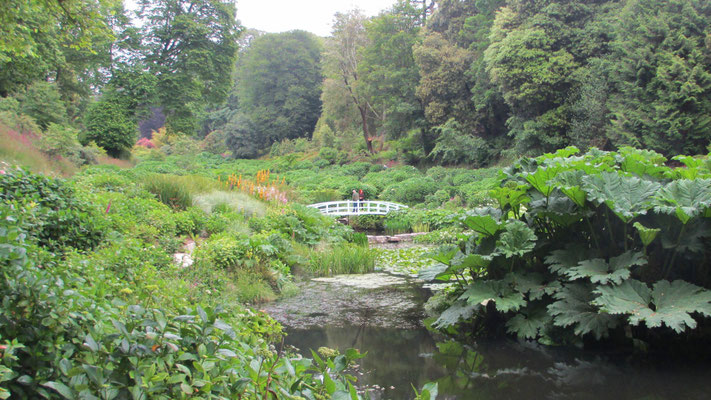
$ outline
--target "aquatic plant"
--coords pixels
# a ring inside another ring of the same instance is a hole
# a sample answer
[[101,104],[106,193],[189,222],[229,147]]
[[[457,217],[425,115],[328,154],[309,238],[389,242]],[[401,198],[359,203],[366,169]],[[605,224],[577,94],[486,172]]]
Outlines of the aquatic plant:
[[314,250],[310,255],[310,261],[307,267],[309,272],[317,276],[327,276],[339,274],[361,274],[374,271],[375,265],[375,261],[377,254],[374,250],[361,246],[348,243],[339,243],[325,249]]

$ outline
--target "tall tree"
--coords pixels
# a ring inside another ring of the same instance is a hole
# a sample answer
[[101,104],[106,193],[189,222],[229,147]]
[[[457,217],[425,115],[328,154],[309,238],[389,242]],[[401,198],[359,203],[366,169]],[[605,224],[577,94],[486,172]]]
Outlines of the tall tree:
[[669,155],[680,154],[696,154],[704,152],[711,139],[711,64],[708,50],[711,10],[708,2],[692,0],[629,0],[614,23],[617,33],[612,56],[613,63],[608,64],[611,81],[611,97],[609,103],[612,119],[608,136],[617,145],[628,144],[653,149]]
[[[279,140],[311,136],[321,110],[321,102],[320,98],[323,76],[321,68],[321,55],[322,47],[317,37],[304,31],[293,31],[284,33],[263,35],[255,38],[243,53],[237,67],[234,105],[239,115],[229,126],[241,126],[248,119],[246,126],[255,131],[249,133],[250,138],[256,138],[256,143],[267,146]],[[229,130],[236,135],[244,135],[246,127]],[[241,143],[234,139],[231,143]]]
[[413,48],[419,41],[419,32],[424,21],[422,10],[413,6],[410,2],[401,0],[392,9],[373,18],[365,24],[366,32],[369,39],[368,44],[361,50],[362,58],[357,70],[361,80],[360,90],[381,117],[380,127],[383,133],[393,138],[403,137],[412,129],[420,129],[423,125],[424,116],[422,106],[415,93],[420,78],[413,54]]
[[362,83],[359,74],[359,66],[362,62],[362,50],[370,43],[364,25],[366,18],[359,10],[353,10],[346,13],[336,13],[331,39],[327,42],[326,53],[326,63],[327,73],[331,81],[328,87],[332,90],[341,90],[351,103],[359,112],[363,137],[369,153],[373,153],[372,139],[373,135],[372,127],[374,120],[380,117],[368,98],[360,87]]
[[235,18],[235,6],[231,0],[139,0],[139,15],[144,21],[143,34],[145,50],[144,63],[158,79],[157,87],[160,103],[168,117],[167,124],[172,131],[192,134],[198,132],[199,122],[198,115],[204,111],[207,106],[219,104],[225,99],[231,86],[232,71],[238,48],[237,38],[241,30]]

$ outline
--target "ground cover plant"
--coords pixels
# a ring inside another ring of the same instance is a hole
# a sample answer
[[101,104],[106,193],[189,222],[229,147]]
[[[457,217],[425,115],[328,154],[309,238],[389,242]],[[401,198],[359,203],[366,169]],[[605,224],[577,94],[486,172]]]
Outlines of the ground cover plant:
[[[205,217],[201,210],[176,211],[159,202],[136,183],[116,177],[84,175],[76,179],[98,183],[103,189],[88,186],[76,191],[69,182],[34,175],[21,170],[3,168],[0,177],[3,198],[0,207],[0,265],[3,271],[0,281],[0,398],[40,398],[59,399],[97,398],[106,399],[151,398],[166,399],[195,398],[264,398],[269,396],[312,399],[339,396],[358,397],[353,386],[354,379],[342,373],[359,355],[355,349],[309,360],[277,350],[282,329],[266,315],[249,311],[231,298],[230,277],[211,267],[186,270],[174,264],[169,250],[159,244],[160,235],[177,235],[181,219],[195,223],[189,216]],[[238,261],[253,268],[271,252],[264,237],[252,237],[243,252],[254,254]],[[117,217],[133,218],[128,225]],[[138,232],[130,226],[145,226]],[[94,175],[106,175],[96,170]]]
[[453,282],[433,327],[471,333],[484,329],[502,329],[521,338],[536,339],[549,343],[597,341],[606,339],[639,344],[658,344],[677,338],[702,339],[711,314],[711,280],[709,258],[709,239],[711,235],[711,164],[708,157],[677,156],[671,160],[676,167],[667,166],[668,159],[655,152],[625,148],[613,153],[593,149],[583,154],[573,147],[539,157],[523,159],[503,171],[502,185],[490,193],[496,205],[470,211],[461,217],[462,224],[475,232],[456,248],[435,257],[443,263],[420,274],[423,278]]

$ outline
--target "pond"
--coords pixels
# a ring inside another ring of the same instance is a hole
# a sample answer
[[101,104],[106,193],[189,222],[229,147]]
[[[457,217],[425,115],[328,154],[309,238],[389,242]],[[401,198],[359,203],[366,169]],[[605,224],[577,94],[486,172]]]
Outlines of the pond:
[[711,395],[711,367],[708,362],[687,363],[665,360],[586,352],[577,349],[546,347],[529,342],[518,342],[514,340],[481,341],[471,346],[466,346],[434,336],[422,326],[423,305],[430,293],[415,278],[378,272],[364,275],[345,275],[300,282],[301,292],[297,295],[266,306],[265,310],[284,325],[287,335],[285,343],[298,348],[304,356],[310,357],[310,350],[324,346],[341,350],[353,347],[368,353],[356,370],[360,386],[369,392],[372,399],[410,399],[414,398],[413,385],[419,389],[427,381],[437,381],[439,385],[439,399],[694,399],[708,399]]

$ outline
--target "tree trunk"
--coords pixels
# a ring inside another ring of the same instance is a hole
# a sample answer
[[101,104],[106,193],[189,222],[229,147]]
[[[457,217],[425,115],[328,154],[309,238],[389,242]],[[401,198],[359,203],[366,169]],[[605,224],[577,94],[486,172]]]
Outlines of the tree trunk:
[[370,135],[368,122],[367,121],[367,112],[363,107],[359,106],[358,108],[360,112],[362,120],[363,135],[366,143],[367,149],[370,154],[374,154],[372,143],[372,139]]

